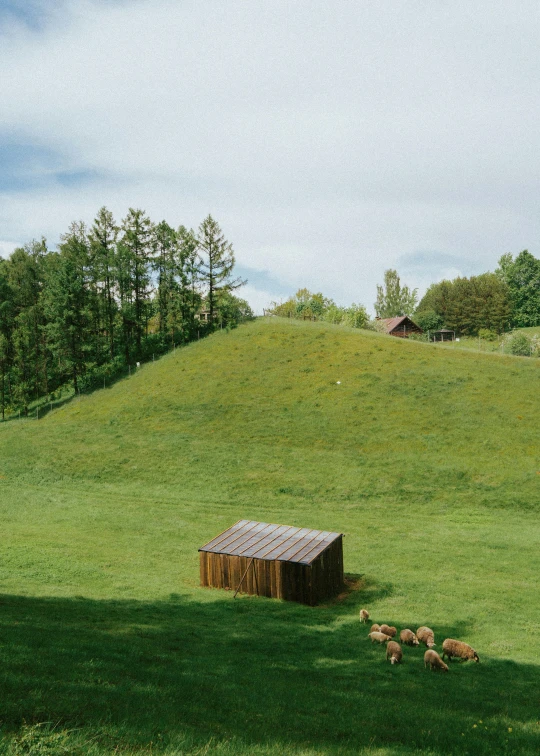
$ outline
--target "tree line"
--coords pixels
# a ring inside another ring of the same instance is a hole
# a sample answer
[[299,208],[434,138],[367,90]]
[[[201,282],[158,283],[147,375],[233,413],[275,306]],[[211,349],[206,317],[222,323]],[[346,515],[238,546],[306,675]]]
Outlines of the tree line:
[[540,325],[540,261],[525,249],[515,257],[510,254],[502,255],[496,271],[468,278],[459,277],[451,281],[442,281],[429,287],[416,310],[417,321],[425,329],[443,326],[464,335],[475,336],[485,333],[500,334],[511,329]]
[[377,320],[408,315],[425,331],[433,331],[444,327],[464,336],[496,336],[511,329],[540,325],[540,261],[526,250],[514,257],[510,254],[503,255],[495,272],[488,272],[477,276],[461,277],[432,284],[418,303],[418,291],[402,284],[396,270],[390,269],[385,271],[383,284],[377,286],[377,297],[374,305],[376,320],[370,320],[365,306],[356,304],[342,308],[321,293],[313,293],[303,288],[283,303],[272,303],[271,314],[294,318],[320,320],[362,328],[380,329]]
[[204,219],[196,232],[183,226],[175,229],[165,221],[155,224],[143,210],[132,208],[118,225],[109,209],[102,207],[89,228],[82,222],[72,223],[55,250],[49,249],[44,238],[16,249],[7,260],[0,260],[0,410],[3,419],[7,410],[19,410],[27,415],[30,402],[50,395],[69,381],[76,392],[90,389],[121,374],[128,366],[151,358],[221,327],[232,327],[253,316],[249,304],[232,293],[246,282],[234,276],[235,257],[233,247],[211,215]]

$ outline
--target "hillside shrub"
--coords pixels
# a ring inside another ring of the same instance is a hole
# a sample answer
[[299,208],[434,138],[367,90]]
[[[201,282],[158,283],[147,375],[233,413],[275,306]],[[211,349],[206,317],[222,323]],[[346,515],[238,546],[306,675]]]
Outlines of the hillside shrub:
[[507,353],[518,356],[531,356],[532,352],[532,341],[525,333],[519,332],[512,332],[504,339],[504,351]]
[[369,318],[366,310],[364,306],[360,304],[353,303],[350,307],[344,309],[344,311],[342,323],[350,327],[357,328],[364,328]]
[[495,341],[497,339],[497,335],[494,331],[485,328],[481,328],[478,333],[478,337],[483,340],[491,342]]

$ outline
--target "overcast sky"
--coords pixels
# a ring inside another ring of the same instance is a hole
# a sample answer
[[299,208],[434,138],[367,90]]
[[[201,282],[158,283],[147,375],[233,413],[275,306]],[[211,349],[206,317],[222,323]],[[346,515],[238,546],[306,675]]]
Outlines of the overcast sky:
[[540,5],[536,2],[379,0],[234,0],[0,0],[0,254],[43,234],[53,247],[72,219],[90,222],[101,205],[107,205],[120,220],[130,206],[144,208],[154,220],[196,227],[210,211],[234,246],[241,273],[250,280],[244,294],[257,310],[303,286],[326,293],[340,303],[363,302],[371,310],[385,268],[396,267],[404,282],[424,290],[432,281],[494,269],[501,254],[526,249],[540,257]]

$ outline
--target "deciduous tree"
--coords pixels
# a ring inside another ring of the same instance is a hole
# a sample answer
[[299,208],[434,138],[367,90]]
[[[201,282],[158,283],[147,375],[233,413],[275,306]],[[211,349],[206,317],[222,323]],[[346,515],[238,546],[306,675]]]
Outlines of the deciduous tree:
[[377,317],[382,318],[388,318],[407,315],[411,315],[414,311],[417,301],[417,289],[412,290],[405,286],[401,286],[399,275],[396,270],[388,269],[384,275],[384,282],[383,286],[377,285],[377,299],[374,305]]

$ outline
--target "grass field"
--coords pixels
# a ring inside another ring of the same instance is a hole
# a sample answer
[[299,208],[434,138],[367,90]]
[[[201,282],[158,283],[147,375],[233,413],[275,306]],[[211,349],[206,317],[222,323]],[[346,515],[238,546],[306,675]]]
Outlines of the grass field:
[[[109,389],[74,400],[36,420],[0,424],[0,509],[3,535],[0,564],[0,754],[186,754],[314,756],[320,754],[535,754],[540,751],[539,575],[540,505],[540,361],[441,348],[322,324],[268,319],[213,336],[169,355]],[[334,603],[314,608],[198,587],[198,547],[240,518],[342,531],[350,590]],[[424,623],[434,628],[439,650],[444,636],[471,642],[480,655],[481,664],[453,662],[448,676],[423,670],[422,649],[406,649],[401,667],[385,662],[383,648],[372,646],[357,618],[360,606],[368,607],[374,620],[414,629]]]

